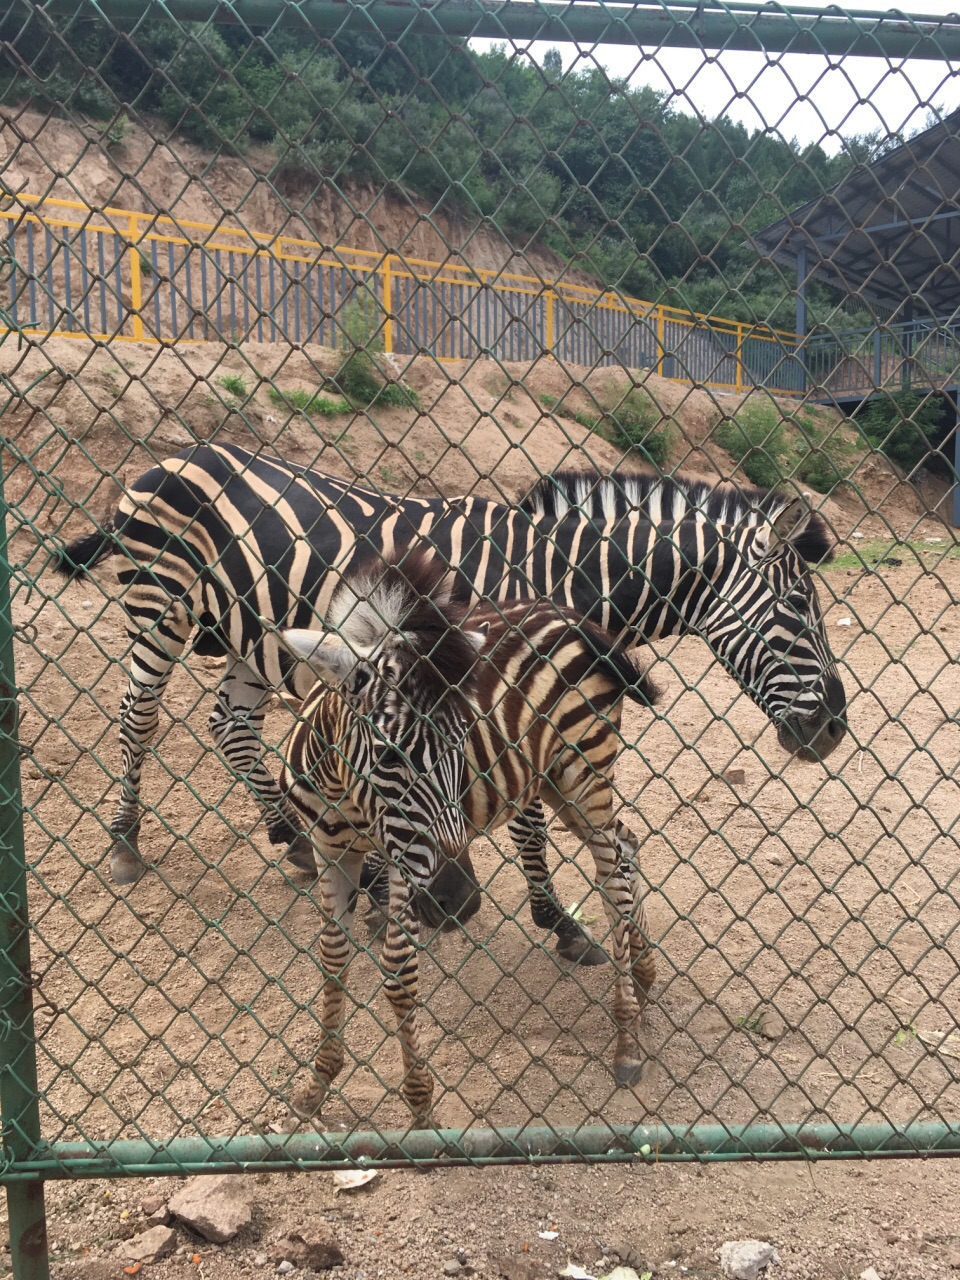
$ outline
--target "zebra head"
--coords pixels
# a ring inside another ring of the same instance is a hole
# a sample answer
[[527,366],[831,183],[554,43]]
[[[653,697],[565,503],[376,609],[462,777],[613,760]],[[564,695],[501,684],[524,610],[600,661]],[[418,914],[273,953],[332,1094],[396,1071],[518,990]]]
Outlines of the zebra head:
[[809,563],[825,558],[830,552],[823,523],[802,499],[795,499],[761,522],[744,524],[732,540],[744,562],[726,578],[727,585],[699,629],[752,698],[776,724],[780,746],[803,760],[825,759],[840,743],[846,732],[846,697],[825,633],[822,614]]
[[408,554],[401,564],[379,562],[342,580],[331,602],[325,631],[290,629],[280,632],[284,646],[338,692],[347,711],[348,729],[338,750],[347,751],[374,839],[392,861],[399,861],[416,884],[415,907],[422,921],[434,927],[448,927],[473,915],[480,905],[480,890],[467,852],[469,839],[460,799],[466,786],[464,745],[473,715],[467,692],[484,632],[461,630],[466,606],[453,598],[454,576],[431,557]]

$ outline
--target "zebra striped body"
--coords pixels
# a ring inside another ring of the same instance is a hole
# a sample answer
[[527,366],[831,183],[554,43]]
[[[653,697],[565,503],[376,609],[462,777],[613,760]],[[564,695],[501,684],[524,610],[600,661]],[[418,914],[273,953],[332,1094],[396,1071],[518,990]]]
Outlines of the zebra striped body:
[[804,505],[781,494],[644,475],[559,474],[545,481],[514,507],[481,499],[398,499],[233,446],[196,445],[148,471],[124,493],[112,522],[64,548],[58,562],[62,573],[77,577],[114,552],[122,556],[118,570],[131,640],[130,682],[121,704],[122,794],[114,821],[111,869],[117,882],[130,883],[143,873],[138,844],[141,771],[145,750],[157,727],[159,703],[172,668],[195,632],[195,650],[228,657],[210,724],[216,743],[265,807],[270,842],[287,844],[302,863],[306,849],[294,814],[262,759],[261,731],[270,689],[301,697],[306,691],[296,667],[283,654],[269,626],[311,627],[325,616],[339,577],[367,553],[389,557],[395,548],[419,540],[428,544],[474,596],[500,601],[543,595],[588,617],[627,642],[692,632],[701,635],[777,726],[782,746],[805,759],[826,756],[844,736],[845,697],[825,639],[815,589],[806,565],[829,553],[824,525]]
[[[421,1057],[416,1017],[418,923],[412,907],[412,885],[427,889],[437,869],[439,840],[431,837],[452,797],[448,779],[421,770],[417,761],[444,758],[443,726],[435,713],[436,690],[418,698],[379,655],[385,650],[425,650],[411,617],[417,600],[428,595],[449,611],[450,626],[482,643],[478,657],[457,681],[475,713],[457,745],[464,763],[464,784],[459,800],[467,841],[509,822],[523,831],[544,800],[592,854],[608,921],[616,973],[614,1014],[619,1029],[614,1069],[619,1083],[637,1083],[641,1067],[636,1037],[642,1007],[655,975],[637,869],[638,839],[614,817],[613,767],[618,753],[621,702],[625,694],[649,706],[653,688],[610,636],[570,611],[546,601],[475,605],[466,618],[450,602],[441,565],[409,555],[399,568],[377,566],[348,584],[385,622],[385,640],[372,665],[363,649],[363,687],[345,684],[330,656],[331,636],[312,630],[283,631],[284,640],[322,679],[305,703],[288,745],[280,784],[313,836],[320,874],[321,964],[328,977],[323,991],[322,1036],[311,1083],[294,1104],[300,1114],[315,1114],[343,1062],[343,974],[349,961],[349,932],[363,858],[370,847],[381,851],[389,867],[389,920],[381,963],[387,975],[386,990],[397,1017],[404,1069],[403,1090],[419,1125],[429,1123],[434,1078]],[[416,741],[410,725],[434,744],[400,751],[406,772],[404,819],[388,830],[379,819],[367,725],[374,716],[381,740]],[[408,702],[392,719],[378,711],[397,687]],[[398,598],[398,581],[409,591],[406,609],[387,608],[382,597]]]

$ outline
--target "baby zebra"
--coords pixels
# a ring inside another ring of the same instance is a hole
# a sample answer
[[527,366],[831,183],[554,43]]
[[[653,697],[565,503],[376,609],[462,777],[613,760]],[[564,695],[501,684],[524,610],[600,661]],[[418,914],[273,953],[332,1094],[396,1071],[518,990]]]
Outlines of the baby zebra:
[[443,859],[458,859],[475,836],[509,822],[542,799],[590,850],[609,925],[616,976],[613,1014],[618,1028],[614,1075],[620,1084],[636,1084],[642,1067],[635,1033],[655,973],[636,865],[639,840],[613,816],[612,770],[620,747],[619,724],[623,696],[651,705],[654,693],[649,680],[600,628],[552,602],[529,600],[469,607],[453,598],[453,578],[438,561],[413,552],[352,574],[338,586],[327,618],[332,631],[286,630],[280,634],[288,650],[322,677],[304,703],[287,749],[281,785],[311,831],[320,874],[321,962],[324,972],[322,1037],[314,1065],[314,1081],[292,1101],[299,1115],[315,1115],[343,1062],[344,975],[351,953],[348,939],[364,855],[373,845],[386,857],[389,879],[388,923],[381,961],[387,994],[397,1019],[404,1071],[402,1090],[419,1127],[429,1124],[434,1078],[422,1059],[416,1016],[419,926],[413,904],[414,887],[427,888]]

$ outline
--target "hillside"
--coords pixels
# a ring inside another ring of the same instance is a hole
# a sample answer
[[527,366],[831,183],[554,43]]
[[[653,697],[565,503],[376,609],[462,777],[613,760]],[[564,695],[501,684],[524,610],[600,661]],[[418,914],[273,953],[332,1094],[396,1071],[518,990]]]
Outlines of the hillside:
[[393,188],[387,191],[372,183],[346,179],[335,182],[310,182],[305,175],[271,176],[276,157],[269,146],[251,144],[243,156],[212,155],[209,149],[178,137],[173,144],[156,140],[165,131],[158,121],[128,124],[121,143],[108,143],[102,126],[94,121],[50,115],[30,106],[16,110],[0,110],[0,169],[5,190],[79,202],[95,209],[110,207],[172,216],[181,222],[238,225],[250,231],[315,240],[326,246],[340,245],[443,262],[462,260],[452,249],[468,244],[465,260],[472,267],[564,278],[571,283],[595,284],[594,278],[565,264],[555,253],[534,241],[519,253],[493,222],[472,220],[433,208],[430,202]]
[[[602,470],[638,462],[570,416],[630,387],[626,375],[617,370],[564,369],[548,358],[531,365],[506,365],[484,360],[440,365],[424,356],[405,365],[405,380],[417,397],[419,409],[377,409],[316,419],[277,403],[276,392],[316,391],[321,373],[335,373],[339,357],[325,349],[248,344],[240,351],[212,343],[166,348],[127,342],[105,346],[60,337],[19,351],[11,339],[0,345],[0,369],[23,398],[6,407],[4,425],[9,454],[3,460],[7,498],[19,527],[34,526],[43,534],[78,533],[87,522],[79,506],[96,518],[110,511],[121,483],[195,440],[224,440],[266,448],[292,461],[360,479],[387,491],[451,495],[470,492],[510,497],[529,488],[538,476],[560,465],[594,465]],[[841,538],[854,529],[868,536],[912,532],[923,511],[914,487],[900,482],[888,463],[877,455],[867,455],[853,474],[855,487],[841,486],[830,499],[810,494]],[[710,439],[721,412],[735,414],[740,401],[644,374],[644,386],[673,427],[668,465],[708,474],[737,475],[732,459]],[[835,415],[819,410],[821,428],[849,431]]]
[[[184,165],[159,163],[165,179],[158,184],[152,157],[143,175],[144,199],[187,212],[183,178],[208,186],[213,200],[269,231],[288,230],[288,213],[307,222],[321,239],[346,237],[404,253],[444,258],[465,248],[472,266],[500,266],[519,254],[532,271],[556,276],[559,259],[628,295],[737,320],[791,329],[795,312],[779,270],[749,247],[749,235],[833,184],[888,145],[890,136],[847,137],[836,155],[786,139],[774,126],[749,130],[722,113],[707,119],[680,91],[669,93],[619,79],[586,55],[567,71],[556,48],[538,61],[506,43],[481,52],[465,41],[408,33],[389,41],[376,33],[181,23],[159,10],[136,22],[38,12],[24,23],[0,22],[0,101],[68,117],[109,153],[105,168],[134,174],[149,151],[142,128],[184,157]],[[79,149],[54,142],[49,165],[88,199],[89,175],[73,167]],[[838,297],[817,279],[808,290],[810,316],[836,326]],[[269,201],[250,190],[268,173],[277,194]],[[110,171],[96,198],[115,200],[116,175]],[[549,271],[544,243],[560,255]]]

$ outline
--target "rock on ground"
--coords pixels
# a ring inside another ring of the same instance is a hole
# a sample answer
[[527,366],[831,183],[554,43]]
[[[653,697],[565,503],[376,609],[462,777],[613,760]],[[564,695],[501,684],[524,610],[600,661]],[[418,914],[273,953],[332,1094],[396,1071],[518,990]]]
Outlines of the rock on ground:
[[720,1251],[720,1263],[723,1274],[735,1280],[757,1280],[760,1272],[770,1265],[779,1263],[780,1259],[776,1251],[770,1244],[756,1240],[742,1240],[740,1241],[729,1241],[723,1244]]
[[124,1242],[122,1252],[125,1259],[132,1263],[151,1263],[170,1255],[177,1245],[177,1233],[170,1227],[156,1226]]
[[252,1221],[252,1206],[244,1178],[233,1175],[222,1175],[213,1177],[201,1176],[193,1178],[169,1200],[169,1209],[175,1216],[211,1242],[223,1244],[230,1240]]
[[344,1263],[344,1255],[331,1231],[323,1226],[316,1226],[304,1234],[292,1232],[278,1241],[272,1246],[268,1257],[277,1264],[287,1261],[298,1267],[317,1271],[331,1269]]

